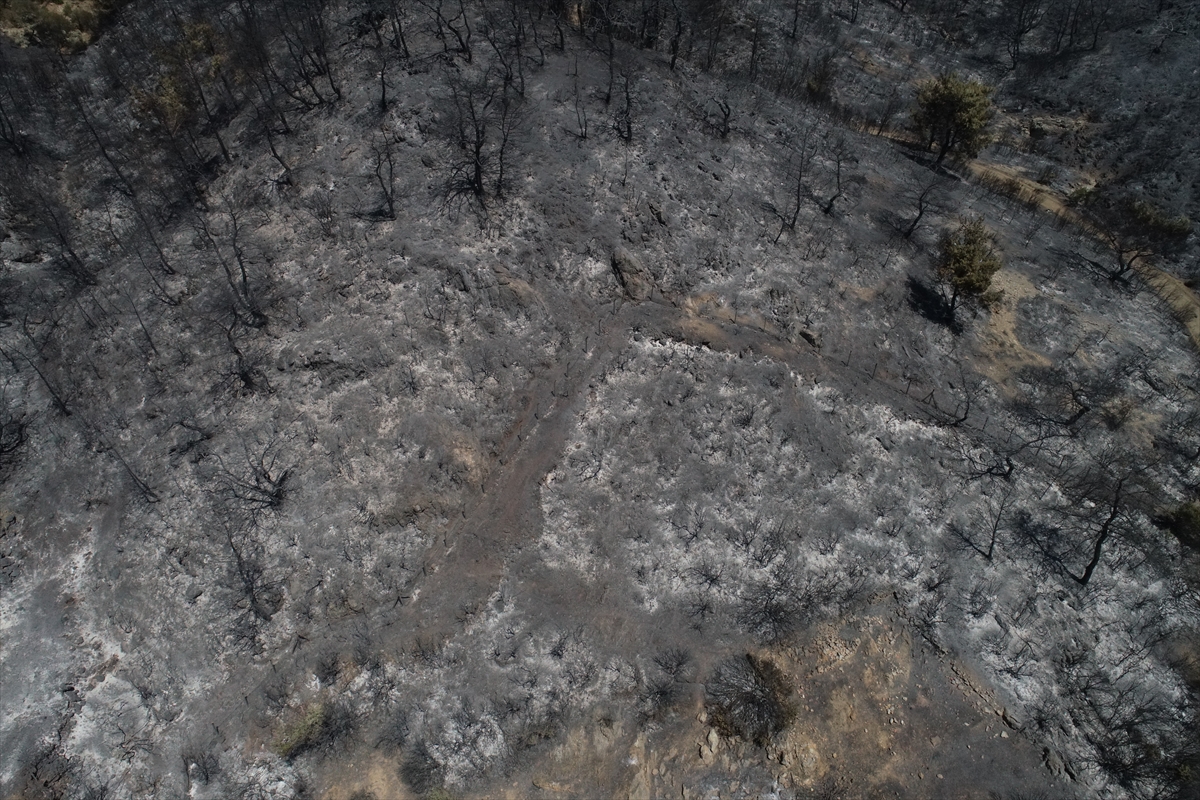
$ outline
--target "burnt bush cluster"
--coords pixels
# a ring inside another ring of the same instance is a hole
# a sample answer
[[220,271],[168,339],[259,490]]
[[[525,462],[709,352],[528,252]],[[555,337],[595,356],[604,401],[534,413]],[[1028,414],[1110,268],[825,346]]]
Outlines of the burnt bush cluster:
[[792,690],[784,673],[770,660],[748,653],[729,659],[721,664],[706,686],[706,704],[710,720],[715,728],[725,736],[736,736],[759,745],[764,745],[790,725],[797,713]]

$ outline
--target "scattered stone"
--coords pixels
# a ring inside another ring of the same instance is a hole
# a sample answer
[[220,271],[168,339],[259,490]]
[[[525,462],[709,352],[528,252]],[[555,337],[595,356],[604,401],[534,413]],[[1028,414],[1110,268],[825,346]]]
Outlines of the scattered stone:
[[1046,767],[1054,776],[1062,776],[1065,771],[1063,760],[1056,752],[1044,747],[1043,752],[1043,760]]
[[569,787],[558,782],[542,777],[534,777],[532,780],[534,787],[546,791],[558,793],[564,793],[569,792]]

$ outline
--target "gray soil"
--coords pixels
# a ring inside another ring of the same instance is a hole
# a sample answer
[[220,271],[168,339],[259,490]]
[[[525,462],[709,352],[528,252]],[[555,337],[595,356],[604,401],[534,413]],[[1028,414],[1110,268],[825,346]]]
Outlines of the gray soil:
[[[340,97],[322,82],[263,124],[248,72],[221,86],[223,49],[193,51],[206,89],[237,95],[221,122],[185,121],[199,165],[151,110],[171,63],[139,62],[148,30],[181,35],[153,3],[132,2],[89,49],[56,60],[45,50],[0,49],[27,141],[1,125],[0,256],[0,514],[0,797],[387,800],[414,798],[1156,798],[1195,797],[1200,760],[1194,736],[1200,675],[1200,559],[1180,513],[1200,497],[1200,362],[1193,310],[1196,236],[1118,276],[1111,244],[1067,199],[1098,176],[1137,176],[1143,195],[1173,213],[1197,215],[1185,121],[1162,107],[1135,119],[1104,88],[1108,70],[1130,96],[1143,49],[1145,91],[1195,108],[1194,88],[1179,89],[1198,53],[1194,4],[1121,11],[1094,48],[1048,55],[1049,30],[1034,33],[1019,69],[1009,70],[995,29],[1004,3],[984,3],[969,21],[935,3],[823,2],[730,5],[728,37],[705,66],[703,27],[689,27],[686,58],[618,38],[610,54],[598,23],[563,17],[561,48],[551,12],[529,18],[543,53],[505,85],[494,8],[464,2],[476,36],[469,60],[428,4],[404,5],[408,58],[382,43],[357,4],[322,5]],[[950,68],[996,84],[995,141],[977,160],[949,158],[939,173],[906,126],[917,81]],[[1004,257],[996,302],[948,311],[931,267],[942,233],[978,214]],[[516,116],[488,118],[486,186],[466,189],[464,93],[499,91]],[[220,28],[246,11],[197,3],[180,12]],[[748,667],[758,676],[732,713],[719,692]],[[930,182],[933,201],[905,237]],[[780,723],[754,736],[755,713]],[[499,176],[498,130],[510,131]]]

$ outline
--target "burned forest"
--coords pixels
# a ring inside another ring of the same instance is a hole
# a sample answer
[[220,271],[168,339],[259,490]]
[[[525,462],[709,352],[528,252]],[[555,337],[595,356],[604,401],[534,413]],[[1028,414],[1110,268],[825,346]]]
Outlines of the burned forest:
[[1200,215],[1200,2],[1192,0],[480,0],[12,0],[0,3],[0,797],[27,800],[385,800],[473,798],[778,798],[1179,799],[1200,797]]

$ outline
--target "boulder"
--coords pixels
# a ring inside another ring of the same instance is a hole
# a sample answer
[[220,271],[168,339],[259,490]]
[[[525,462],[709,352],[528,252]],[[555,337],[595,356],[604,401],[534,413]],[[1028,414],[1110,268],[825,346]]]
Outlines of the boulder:
[[614,250],[612,257],[612,268],[618,280],[631,299],[639,301],[649,298],[654,288],[654,281],[639,258],[623,247],[619,247]]

